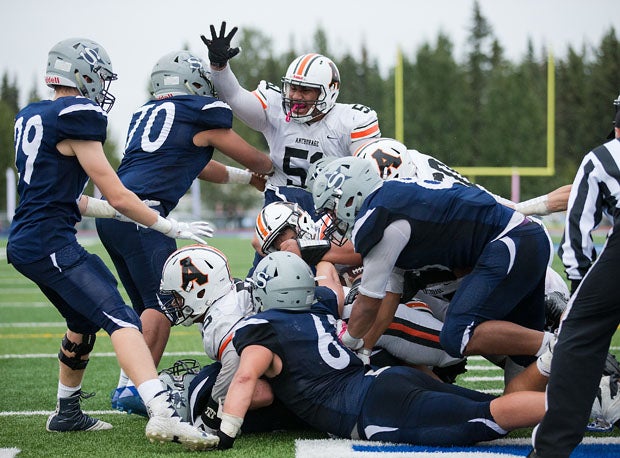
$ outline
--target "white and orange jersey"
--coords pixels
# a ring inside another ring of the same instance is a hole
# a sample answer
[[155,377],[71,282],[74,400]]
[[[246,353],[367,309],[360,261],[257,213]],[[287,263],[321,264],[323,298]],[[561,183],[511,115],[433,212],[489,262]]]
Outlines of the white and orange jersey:
[[311,163],[324,156],[333,157],[343,157],[351,155],[358,143],[380,135],[379,125],[376,113],[364,105],[336,103],[324,118],[316,122],[303,124],[287,120],[282,107],[282,99],[280,89],[263,81],[253,93],[260,100],[268,123],[262,132],[267,141],[276,173],[268,179],[267,185],[276,186],[294,185],[299,187],[304,184],[307,171]]
[[267,141],[275,172],[267,181],[268,187],[287,186],[303,186],[309,165],[324,156],[335,157],[343,157],[351,155],[360,144],[372,138],[381,136],[376,112],[365,105],[336,103],[324,118],[314,123],[301,123],[286,120],[280,87],[262,80],[252,93],[241,87],[232,71],[227,65],[222,71],[212,71],[212,79],[220,98],[228,103],[237,117],[250,127],[262,133]]
[[241,287],[237,287],[221,298],[216,301],[209,309],[201,326],[201,330],[205,352],[213,361],[221,361],[221,357],[224,351],[231,341],[234,330],[237,324],[246,317],[255,314],[254,308],[249,290]]

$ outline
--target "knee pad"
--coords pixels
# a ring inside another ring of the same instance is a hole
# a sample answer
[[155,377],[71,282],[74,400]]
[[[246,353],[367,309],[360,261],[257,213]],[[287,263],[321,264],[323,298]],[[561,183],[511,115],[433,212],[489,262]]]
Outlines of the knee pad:
[[[93,349],[96,338],[96,334],[84,334],[82,338],[82,342],[78,344],[69,340],[68,336],[65,334],[62,341],[62,349],[59,351],[58,356],[59,360],[73,370],[81,370],[85,369],[90,359],[81,359],[81,357],[90,353]],[[62,350],[63,349],[76,355],[70,357],[65,354]]]

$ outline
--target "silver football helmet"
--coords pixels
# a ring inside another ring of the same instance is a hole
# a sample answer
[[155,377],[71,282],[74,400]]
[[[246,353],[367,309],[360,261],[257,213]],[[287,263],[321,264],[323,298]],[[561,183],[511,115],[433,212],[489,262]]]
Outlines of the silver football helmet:
[[193,55],[186,51],[174,51],[165,55],[159,59],[153,68],[151,74],[151,81],[154,97],[158,99],[170,97],[176,95],[189,95],[216,96],[216,92],[211,81],[211,74],[208,66],[205,61]]
[[335,159],[335,157],[327,156],[323,156],[323,157],[312,163],[310,165],[307,172],[307,176],[305,182],[305,186],[308,191],[312,193],[312,188],[317,177],[328,163]]
[[[340,77],[338,69],[332,60],[320,54],[312,53],[299,56],[290,64],[282,81],[282,101],[285,114],[290,115],[293,120],[300,123],[306,123],[321,115],[328,113],[334,106],[339,93],[340,83]],[[304,115],[296,115],[292,109],[296,102],[289,97],[291,84],[318,89],[320,92],[313,108]]]
[[351,156],[337,159],[327,164],[315,181],[313,188],[313,198],[316,209],[328,214],[332,220],[332,227],[327,230],[325,235],[335,243],[339,242],[331,235],[336,231],[347,238],[350,238],[356,216],[364,201],[370,194],[382,184],[382,179],[378,174],[375,166],[370,160]]
[[258,215],[256,220],[255,229],[256,236],[261,243],[261,249],[263,253],[268,254],[277,250],[273,244],[276,238],[284,229],[289,228],[296,232],[298,239],[312,239],[315,232],[315,225],[309,213],[302,209],[297,203],[285,202],[274,202],[264,207]]
[[353,155],[357,157],[365,158],[371,160],[376,168],[379,175],[384,179],[407,178],[411,178],[415,177],[416,171],[416,167],[406,146],[396,140],[389,138],[377,138],[365,143],[356,150]]
[[47,67],[45,75],[45,82],[49,87],[64,86],[77,88],[81,95],[94,101],[98,104],[107,112],[111,110],[116,98],[108,92],[111,82],[117,79],[117,75],[113,71],[111,61],[105,49],[97,43],[91,40],[83,38],[71,38],[62,41],[53,46],[48,54]]
[[162,309],[174,325],[182,324],[188,326],[196,322],[210,307],[213,303],[234,289],[234,281],[231,275],[227,258],[222,252],[211,246],[197,245],[189,245],[176,251],[169,256],[163,268],[160,289],[160,298],[173,296],[164,303],[162,299]]
[[309,310],[315,299],[315,278],[309,266],[296,254],[289,252],[275,252],[267,255],[257,265],[252,276],[252,296],[255,304],[260,311],[272,309],[305,310]]

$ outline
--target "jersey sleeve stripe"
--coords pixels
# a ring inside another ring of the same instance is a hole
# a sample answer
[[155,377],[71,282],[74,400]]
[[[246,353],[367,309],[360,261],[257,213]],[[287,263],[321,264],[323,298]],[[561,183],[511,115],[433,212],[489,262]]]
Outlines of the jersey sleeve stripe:
[[364,130],[353,130],[351,134],[351,140],[359,140],[365,138],[369,138],[378,135],[380,132],[378,121],[374,121],[369,127],[364,128]]
[[267,102],[266,100],[260,92],[257,91],[259,90],[255,90],[251,92],[259,101],[260,102],[263,109],[266,110],[267,108]]
[[231,332],[224,340],[218,350],[217,358],[219,362],[220,362],[224,351],[229,344],[232,340],[234,333]]

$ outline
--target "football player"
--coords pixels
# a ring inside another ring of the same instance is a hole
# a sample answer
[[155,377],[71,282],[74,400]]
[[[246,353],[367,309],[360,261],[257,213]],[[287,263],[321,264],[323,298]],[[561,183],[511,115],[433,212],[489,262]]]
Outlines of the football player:
[[[190,245],[175,251],[167,260],[164,266],[161,281],[160,294],[170,299],[161,307],[174,325],[200,325],[205,354],[218,365],[203,371],[192,384],[186,397],[188,405],[187,420],[207,431],[214,432],[218,429],[220,420],[217,413],[225,398],[229,386],[239,363],[239,357],[232,343],[233,334],[245,318],[256,313],[250,290],[251,284],[231,278],[228,261],[224,253],[211,246]],[[272,389],[265,383],[260,383],[254,394],[251,409],[270,407],[269,411],[261,410],[263,417],[276,419],[273,409],[279,412],[283,409],[279,405],[273,406]],[[337,277],[330,263],[321,263],[317,270],[322,282],[337,283]],[[267,430],[274,428],[274,423],[262,425]],[[340,301],[344,300],[341,292]]]
[[[212,73],[212,79],[220,97],[230,105],[238,118],[254,130],[261,132],[267,141],[274,166],[274,174],[268,177],[264,194],[264,205],[277,201],[287,201],[297,203],[305,210],[314,215],[314,206],[311,195],[304,187],[310,165],[323,157],[337,157],[350,156],[360,143],[381,135],[376,111],[363,105],[337,103],[341,83],[339,71],[332,60],[320,54],[312,53],[299,56],[292,61],[282,79],[282,85],[261,81],[256,89],[251,92],[241,87],[227,61],[239,53],[239,48],[231,48],[231,41],[237,30],[235,26],[226,36],[226,23],[222,22],[218,36],[213,25],[210,26],[211,38],[201,37],[207,47]],[[261,258],[257,255],[253,265]]]
[[[272,167],[269,157],[244,141],[232,128],[232,110],[216,97],[205,62],[186,51],[173,51],[162,56],[153,67],[150,77],[154,98],[136,110],[129,125],[124,155],[117,172],[123,184],[142,198],[160,202],[153,208],[166,217],[197,178],[220,183],[251,183],[254,176],[248,171],[224,165],[211,159],[215,148],[258,174],[268,173]],[[109,219],[97,219],[96,224],[98,233],[130,298],[133,307],[140,316],[145,337],[155,363],[159,363],[170,334],[170,322],[162,312],[157,296],[162,268],[167,257],[177,249],[175,242],[150,229]],[[146,410],[134,386],[122,371],[117,387],[112,393],[112,408],[145,415]]]
[[54,99],[31,103],[18,113],[15,120],[15,145],[20,201],[11,225],[7,248],[7,260],[21,273],[33,281],[64,317],[68,327],[58,354],[59,364],[58,402],[56,410],[47,420],[46,429],[53,432],[106,430],[113,426],[81,411],[80,400],[86,396],[80,388],[98,330],[103,329],[109,334],[120,366],[134,382],[148,409],[149,420],[146,426],[146,436],[152,441],[180,442],[195,450],[216,446],[218,439],[182,421],[170,404],[167,392],[158,378],[154,362],[141,332],[140,319],[133,309],[127,307],[118,291],[115,278],[100,258],[87,252],[77,241],[75,225],[81,218],[78,202],[89,177],[107,198],[108,203],[82,208],[93,216],[117,211],[145,226],[169,236],[201,239],[203,226],[177,222],[157,214],[121,183],[104,155],[103,144],[106,138],[107,112],[115,101],[108,88],[116,77],[109,56],[100,44],[85,38],[69,38],[58,43],[49,51],[44,81],[54,90]]
[[[401,295],[404,270],[424,271],[429,266],[450,272],[463,279],[450,303],[441,333],[441,345],[451,356],[460,357],[475,354],[506,354],[521,366],[526,366],[543,352],[552,334],[542,332],[544,321],[544,289],[546,268],[550,261],[551,249],[546,232],[542,226],[531,221],[522,214],[500,204],[485,191],[475,187],[433,181],[393,180],[383,181],[369,159],[353,157],[337,159],[327,164],[312,186],[316,207],[329,212],[333,222],[333,229],[353,240],[356,251],[362,255],[364,268],[361,286],[352,311],[348,329],[343,335],[343,342],[356,350],[365,346],[362,338],[375,324],[379,307],[387,291]],[[377,325],[377,335],[381,334],[393,316],[385,315]]]
[[[434,157],[422,153],[413,149],[409,149],[403,144],[396,140],[385,137],[371,140],[363,144],[354,152],[354,156],[369,159],[373,162],[379,175],[384,179],[413,178],[420,180],[429,180],[442,182],[451,180],[467,186],[476,186],[485,189],[478,184],[474,184],[458,172]],[[497,201],[514,209],[527,216],[537,215],[542,216],[561,211],[566,211],[571,185],[565,185],[545,195],[522,202],[516,203],[497,195],[493,194]]]
[[410,367],[396,366],[373,370],[365,366],[361,359],[339,341],[337,334],[338,300],[329,285],[316,287],[313,273],[301,258],[289,252],[274,252],[263,258],[254,271],[252,295],[261,312],[245,320],[235,333],[233,343],[240,356],[240,364],[231,384],[224,405],[219,433],[219,449],[231,448],[243,422],[258,380],[267,379],[275,395],[287,407],[316,429],[338,437],[376,441],[442,446],[467,445],[502,437],[512,429],[535,425],[544,413],[544,394],[537,392],[521,392],[497,398],[487,394],[444,383]]

